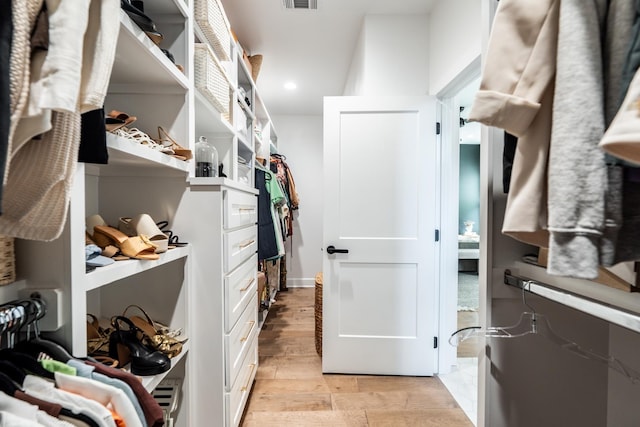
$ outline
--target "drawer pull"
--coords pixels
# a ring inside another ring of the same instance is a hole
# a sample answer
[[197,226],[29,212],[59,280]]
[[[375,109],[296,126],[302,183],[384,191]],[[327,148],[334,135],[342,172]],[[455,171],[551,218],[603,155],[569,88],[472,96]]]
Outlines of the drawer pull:
[[252,278],[251,279],[248,283],[244,288],[240,289],[240,292],[244,292],[245,291],[254,283],[255,279],[255,278],[256,277]]
[[251,239],[240,243],[239,246],[240,249],[243,249],[249,246],[255,242],[255,239]]
[[253,364],[249,365],[251,369],[250,370],[249,375],[247,381],[244,386],[239,390],[242,392],[244,392],[248,390],[249,388],[252,376],[255,369],[256,365],[254,362]]
[[240,339],[240,342],[245,342],[248,338],[252,331],[255,324],[255,321],[253,320],[249,322],[248,321],[249,326],[249,330],[245,336]]
[[250,208],[238,208],[238,210],[240,213],[245,212],[254,212],[255,210],[256,209],[252,207]]

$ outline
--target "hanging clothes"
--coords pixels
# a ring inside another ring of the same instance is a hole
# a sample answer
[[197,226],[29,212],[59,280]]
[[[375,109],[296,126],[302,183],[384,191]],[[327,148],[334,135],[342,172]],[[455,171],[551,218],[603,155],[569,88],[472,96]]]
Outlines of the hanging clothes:
[[70,1],[46,0],[46,8],[49,27],[48,50],[31,51],[29,39],[35,24],[35,17],[43,2],[29,1],[13,1],[14,15],[14,29],[12,35],[11,66],[11,115],[6,167],[4,173],[3,215],[0,219],[0,234],[28,239],[50,241],[59,236],[65,223],[71,188],[78,158],[80,139],[80,114],[102,108],[112,69],[120,24],[119,20],[120,8],[117,0]]
[[547,216],[547,164],[550,139],[558,24],[559,0],[546,0],[535,2],[523,2],[519,0],[502,0],[499,5],[495,17],[480,87],[475,99],[468,119],[504,129],[518,138],[513,164],[502,232],[520,241],[542,247],[548,247]]
[[503,233],[527,243],[549,248],[548,273],[590,279],[597,278],[599,265],[609,266],[619,261],[619,229],[626,226],[628,236],[635,236],[640,229],[632,216],[640,200],[633,197],[635,193],[625,181],[624,194],[630,196],[623,201],[623,165],[612,157],[606,157],[598,145],[606,129],[619,107],[621,89],[624,85],[623,68],[633,34],[632,27],[637,16],[634,10],[640,3],[635,0],[598,0],[587,2],[576,0],[548,0],[532,3],[515,0],[502,0],[498,7],[491,36],[482,82],[470,115],[470,120],[501,128],[518,138],[503,227]]
[[277,258],[284,256],[285,252],[284,244],[285,236],[282,216],[280,214],[282,206],[286,204],[286,197],[283,189],[275,174],[267,169],[265,177],[267,190],[270,196],[270,208],[275,230],[276,243],[278,250]]
[[267,178],[267,171],[255,167],[255,185],[259,192],[258,197],[258,258],[262,260],[274,258],[278,255],[278,247],[277,245],[275,227],[271,210],[271,198],[266,186]]

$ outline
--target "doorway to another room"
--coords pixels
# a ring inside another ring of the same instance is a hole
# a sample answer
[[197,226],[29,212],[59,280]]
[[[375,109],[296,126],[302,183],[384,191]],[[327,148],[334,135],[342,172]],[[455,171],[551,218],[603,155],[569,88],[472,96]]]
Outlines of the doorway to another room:
[[[480,124],[467,121],[475,95],[481,81],[477,78],[467,85],[455,95],[454,105],[459,106],[458,139],[459,156],[458,161],[458,186],[457,263],[457,329],[480,325],[479,311],[480,305],[479,270],[481,229],[480,224],[480,143],[481,133]],[[478,354],[481,349],[479,341],[473,339],[462,342],[456,349],[456,366],[450,373],[440,376],[440,378],[473,423],[477,426],[478,358]]]

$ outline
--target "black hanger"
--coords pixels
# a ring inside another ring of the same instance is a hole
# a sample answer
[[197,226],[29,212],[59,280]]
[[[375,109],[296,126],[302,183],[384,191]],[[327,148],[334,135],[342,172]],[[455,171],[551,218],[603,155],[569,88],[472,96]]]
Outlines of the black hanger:
[[4,373],[6,375],[15,383],[20,386],[23,385],[26,374],[23,369],[17,366],[13,363],[7,360],[0,360],[0,373]]
[[[15,349],[39,359],[44,354],[57,361],[65,363],[74,358],[63,346],[49,339],[41,339],[39,333],[38,321],[46,315],[46,305],[42,299],[38,298],[31,298],[23,301],[18,301],[18,303],[24,306],[27,313],[27,321],[19,327],[27,326],[26,339],[17,342],[14,346]],[[32,326],[34,333],[34,338],[30,337],[30,332]]]
[[0,360],[6,360],[12,363],[26,372],[49,379],[54,380],[55,378],[54,373],[51,372],[45,369],[35,357],[29,354],[13,349],[2,349],[0,352]]
[[1,391],[10,396],[14,396],[16,392],[21,389],[11,380],[11,378],[4,373],[0,371],[0,391]]

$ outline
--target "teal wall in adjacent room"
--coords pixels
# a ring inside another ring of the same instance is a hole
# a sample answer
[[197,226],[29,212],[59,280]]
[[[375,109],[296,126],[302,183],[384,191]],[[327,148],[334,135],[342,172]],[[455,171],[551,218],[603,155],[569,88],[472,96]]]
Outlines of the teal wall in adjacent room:
[[481,230],[479,230],[480,218],[480,145],[474,144],[460,144],[460,164],[459,195],[459,234],[463,234],[465,230],[464,221],[469,220],[474,221],[473,231],[481,235]]

